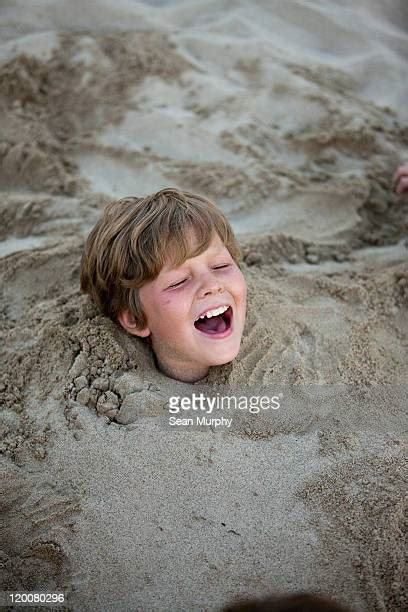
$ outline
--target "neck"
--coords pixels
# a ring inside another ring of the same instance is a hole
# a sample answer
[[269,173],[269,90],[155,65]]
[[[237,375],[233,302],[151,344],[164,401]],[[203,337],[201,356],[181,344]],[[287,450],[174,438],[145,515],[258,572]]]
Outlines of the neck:
[[190,383],[196,382],[204,378],[208,373],[209,367],[196,365],[196,367],[190,363],[181,363],[177,362],[171,363],[169,361],[163,362],[155,352],[154,357],[158,370],[170,378],[183,382]]

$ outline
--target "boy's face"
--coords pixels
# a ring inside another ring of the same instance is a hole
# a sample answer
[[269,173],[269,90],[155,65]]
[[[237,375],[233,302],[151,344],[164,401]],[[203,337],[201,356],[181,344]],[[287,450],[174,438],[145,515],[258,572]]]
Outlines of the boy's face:
[[206,375],[210,366],[224,364],[234,359],[238,353],[245,322],[246,306],[246,283],[243,275],[219,237],[215,235],[208,247],[202,254],[186,260],[179,268],[165,266],[156,279],[143,285],[139,291],[141,303],[147,318],[147,328],[132,333],[145,336],[150,336],[154,352],[162,370],[171,377],[188,382],[198,380]]

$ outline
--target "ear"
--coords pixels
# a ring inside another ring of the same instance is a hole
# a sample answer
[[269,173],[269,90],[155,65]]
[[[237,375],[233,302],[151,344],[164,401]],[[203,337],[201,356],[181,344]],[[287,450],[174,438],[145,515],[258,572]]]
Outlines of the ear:
[[118,321],[123,328],[131,334],[141,337],[148,337],[150,334],[150,329],[147,327],[140,329],[137,326],[136,320],[130,310],[122,310],[118,315]]

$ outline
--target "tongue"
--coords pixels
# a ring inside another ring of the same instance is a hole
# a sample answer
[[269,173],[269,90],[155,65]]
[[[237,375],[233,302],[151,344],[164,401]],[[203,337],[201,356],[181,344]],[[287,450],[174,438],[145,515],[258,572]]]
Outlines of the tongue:
[[220,333],[224,332],[227,328],[226,323],[221,315],[219,315],[214,317],[201,319],[198,320],[195,325],[200,331],[207,333]]

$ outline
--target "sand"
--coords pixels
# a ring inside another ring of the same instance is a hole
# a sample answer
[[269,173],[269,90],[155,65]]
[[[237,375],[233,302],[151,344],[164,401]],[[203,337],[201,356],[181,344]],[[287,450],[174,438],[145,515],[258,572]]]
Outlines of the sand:
[[[402,611],[408,604],[404,577],[407,479],[406,451],[408,360],[408,197],[392,193],[392,176],[398,164],[408,159],[408,9],[403,1],[328,2],[312,1],[194,2],[76,2],[41,0],[29,6],[20,1],[3,3],[0,12],[0,247],[2,359],[4,366],[1,384],[2,511],[1,579],[4,590],[63,591],[70,610],[216,610],[235,598],[304,591],[325,594],[357,611]],[[248,315],[240,354],[234,363],[212,369],[204,381],[188,386],[157,373],[149,348],[103,317],[79,290],[79,263],[84,240],[107,202],[117,197],[147,194],[166,186],[176,186],[209,196],[227,213],[241,242],[249,291]],[[280,395],[280,409],[256,414],[239,411],[231,427],[169,427],[168,397],[198,394]]]

